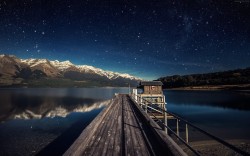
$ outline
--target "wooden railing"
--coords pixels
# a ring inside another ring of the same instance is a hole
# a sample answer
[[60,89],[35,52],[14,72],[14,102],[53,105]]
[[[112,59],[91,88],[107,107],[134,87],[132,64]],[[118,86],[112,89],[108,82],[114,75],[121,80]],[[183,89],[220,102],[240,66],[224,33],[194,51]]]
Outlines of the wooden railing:
[[[143,99],[139,101],[136,101],[135,99],[135,95],[132,94],[130,97],[138,104],[142,107],[143,105],[144,107],[144,109],[143,110],[152,116],[154,116],[154,119],[162,125],[169,131],[188,148],[196,155],[200,155],[189,143],[189,135],[188,128],[191,127],[205,135],[220,143],[225,146],[234,151],[242,155],[250,155],[250,154],[234,146],[220,138],[216,136],[215,136],[208,132],[198,127],[186,120],[173,113],[163,109],[159,107],[153,103],[147,100]],[[167,116],[170,115],[175,119],[177,120],[176,125],[176,132],[173,130],[165,123],[168,123],[159,119],[154,115],[153,111],[161,113],[165,113]],[[185,124],[185,139],[181,138],[179,134],[179,123],[182,122]],[[137,97],[138,98],[139,98],[138,94]]]

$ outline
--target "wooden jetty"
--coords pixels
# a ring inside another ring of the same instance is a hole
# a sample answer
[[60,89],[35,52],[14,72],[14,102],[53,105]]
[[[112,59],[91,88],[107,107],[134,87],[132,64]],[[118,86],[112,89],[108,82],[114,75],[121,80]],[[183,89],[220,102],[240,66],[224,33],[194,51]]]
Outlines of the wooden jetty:
[[[184,144],[195,155],[199,156],[201,153],[193,148],[189,143],[189,128],[192,128],[192,132],[197,131],[220,143],[235,152],[242,155],[250,155],[248,153],[207,132],[208,131],[203,130],[182,118],[168,111],[166,107],[165,96],[162,89],[162,83],[158,81],[150,81],[146,82],[141,82],[137,89],[133,89],[132,94],[118,94],[112,99],[110,103],[90,124],[64,154],[65,156],[72,155],[76,156],[81,155],[108,155],[106,156],[115,155],[113,156],[119,155],[123,156],[128,155],[160,155],[183,156],[187,155],[175,141]],[[176,128],[174,129],[168,126],[168,120],[176,120]],[[180,125],[185,126],[184,131],[185,140],[180,134]]]
[[108,155],[106,156],[115,155],[171,155],[182,156],[186,154],[166,133],[153,119],[152,120],[146,112],[131,99],[129,95],[123,94],[118,94],[104,110],[92,121],[88,127],[86,127],[78,138],[64,154],[65,156],[72,155]]
[[[195,155],[199,156],[201,153],[193,148],[189,143],[189,128],[194,129],[191,131],[197,131],[220,143],[236,153],[243,155],[248,155],[250,154],[228,143],[220,138],[215,136],[172,113],[166,110],[165,96],[162,89],[163,84],[159,81],[140,82],[140,84],[137,89],[134,89],[130,95],[126,94],[117,94],[110,103],[90,124],[81,134],[71,146],[64,154],[65,156],[72,155],[76,156],[81,155],[105,155],[109,156],[112,155],[116,156],[119,155],[123,156],[128,155],[132,156],[136,155],[160,155],[183,156],[187,155],[175,141],[184,144]],[[176,128],[174,129],[168,126],[168,119],[176,120]],[[180,125],[185,126],[185,130],[180,136]]]

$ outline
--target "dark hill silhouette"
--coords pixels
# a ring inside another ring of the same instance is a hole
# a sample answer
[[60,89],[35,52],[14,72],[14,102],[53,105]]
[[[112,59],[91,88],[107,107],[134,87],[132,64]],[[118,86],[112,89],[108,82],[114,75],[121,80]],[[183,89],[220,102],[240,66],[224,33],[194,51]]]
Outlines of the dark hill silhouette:
[[229,85],[233,85],[237,88],[235,85],[239,85],[250,84],[250,67],[244,69],[229,70],[229,71],[218,72],[210,73],[200,74],[182,75],[184,76],[177,75],[162,77],[158,79],[156,79],[162,81],[164,85],[163,87],[166,88],[176,88],[183,87],[202,86],[214,86]]

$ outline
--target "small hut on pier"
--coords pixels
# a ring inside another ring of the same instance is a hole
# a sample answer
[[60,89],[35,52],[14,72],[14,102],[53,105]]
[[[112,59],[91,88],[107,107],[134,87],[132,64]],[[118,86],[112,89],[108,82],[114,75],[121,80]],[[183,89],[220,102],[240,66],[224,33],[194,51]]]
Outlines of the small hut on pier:
[[143,89],[143,94],[152,94],[150,95],[155,94],[160,94],[164,93],[162,91],[162,87],[163,83],[160,81],[141,81],[138,87],[139,88]]

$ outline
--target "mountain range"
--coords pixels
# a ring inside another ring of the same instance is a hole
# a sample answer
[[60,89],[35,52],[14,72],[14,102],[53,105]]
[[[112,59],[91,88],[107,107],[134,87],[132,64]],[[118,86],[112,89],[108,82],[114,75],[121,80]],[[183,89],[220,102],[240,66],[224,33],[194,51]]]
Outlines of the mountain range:
[[35,58],[27,59],[20,59],[13,55],[0,55],[0,86],[5,87],[17,87],[21,86],[34,87],[75,87],[98,86],[129,86],[127,85],[135,86],[141,79],[130,75],[125,73],[119,73],[105,70],[91,66],[87,65],[75,65],[69,61],[63,61],[61,62],[57,60],[52,61],[47,59],[33,59]]

